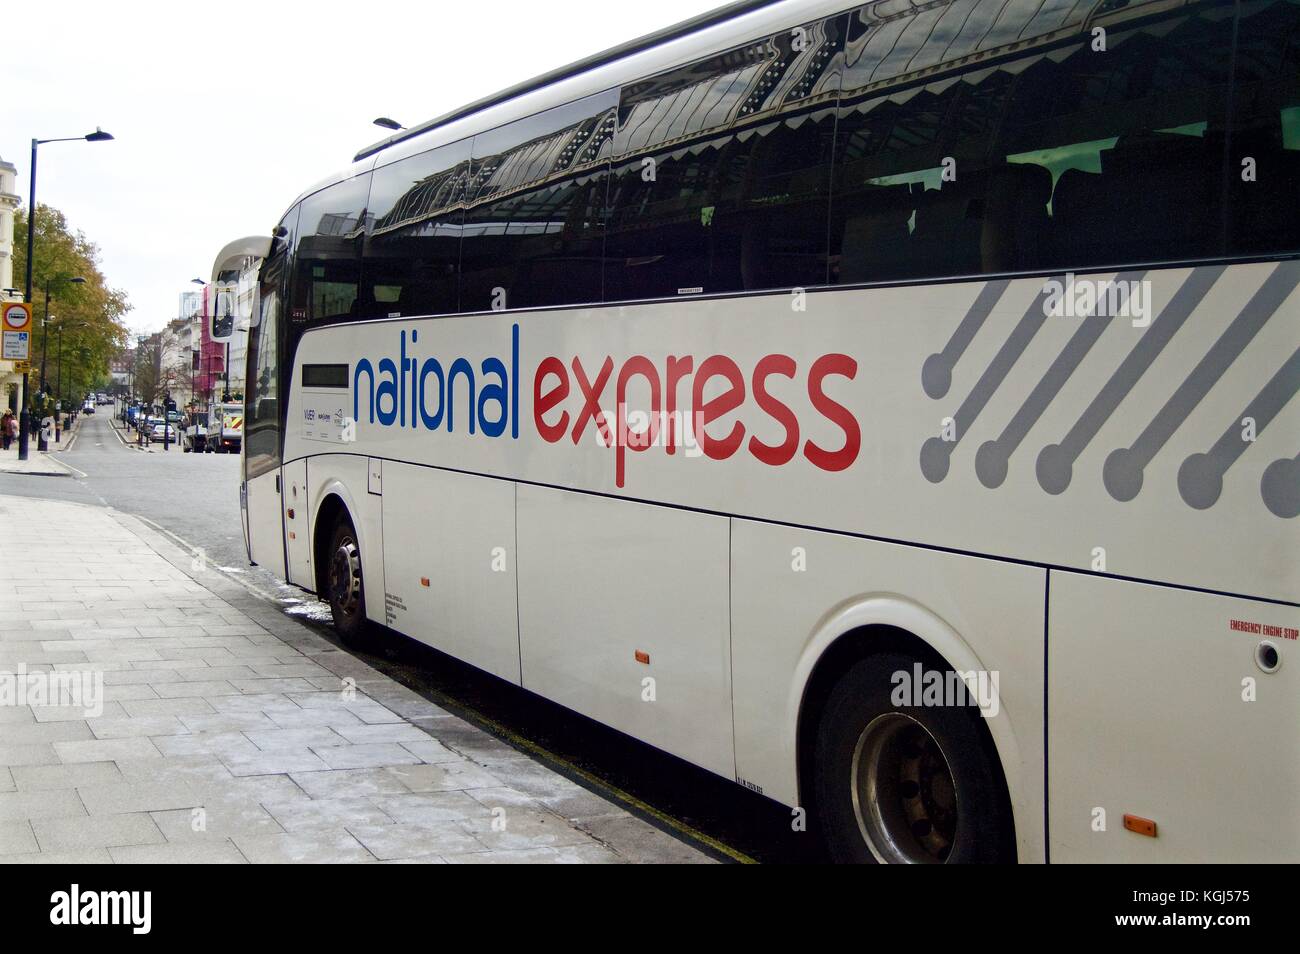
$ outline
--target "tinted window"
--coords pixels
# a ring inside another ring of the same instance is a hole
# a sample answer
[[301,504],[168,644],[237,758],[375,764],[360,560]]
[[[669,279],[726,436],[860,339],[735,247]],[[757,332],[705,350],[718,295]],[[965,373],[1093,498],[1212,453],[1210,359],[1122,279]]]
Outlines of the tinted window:
[[1297,213],[1297,197],[1300,193],[1300,3],[1295,0],[1257,0],[1240,4],[1228,175],[1230,212],[1228,233],[1229,251],[1234,254],[1293,252],[1300,248],[1300,217]]
[[367,313],[375,316],[448,314],[458,311],[457,273],[464,202],[470,170],[470,145],[467,139],[380,167],[373,173],[369,204],[369,231],[364,244],[364,299]]
[[365,228],[365,209],[370,176],[366,174],[333,185],[301,201],[294,260],[294,280],[290,317],[295,322],[312,321],[359,316],[358,301],[361,244]]
[[612,91],[559,107],[474,137],[472,193],[466,212],[461,253],[461,311],[475,311],[498,307],[525,307],[601,301],[602,218],[605,200],[606,176],[615,123],[618,95]]
[[826,222],[837,71],[842,58],[844,17],[798,28],[623,88],[621,96],[606,245],[606,299],[613,300],[822,284],[826,281]]
[[[1232,27],[1230,5],[1201,4],[1159,17],[1107,23],[1104,51],[1064,4],[1007,5],[1000,0],[978,0],[874,24],[863,11],[851,16],[837,135],[836,179],[831,222],[833,281],[860,282],[1039,269],[1060,269],[1197,258],[1222,252],[1224,126]],[[1029,46],[1017,56],[984,61],[958,75],[943,75],[942,62],[980,52],[992,58],[1011,41]],[[1078,39],[1035,49],[1033,37],[1071,27]],[[924,83],[912,79],[921,68],[938,74]]]
[[270,254],[261,267],[258,307],[250,322],[246,371],[244,438],[245,478],[250,479],[279,466],[281,457],[280,438],[280,339],[284,294],[289,282],[289,253],[293,240],[293,229],[299,210],[295,207],[277,229]]

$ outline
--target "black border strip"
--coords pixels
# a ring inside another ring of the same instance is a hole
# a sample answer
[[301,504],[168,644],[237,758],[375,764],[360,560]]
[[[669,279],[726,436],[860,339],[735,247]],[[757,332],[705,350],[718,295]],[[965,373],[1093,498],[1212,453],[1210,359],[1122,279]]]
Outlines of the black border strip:
[[296,329],[299,338],[318,330],[344,325],[352,326],[391,322],[533,314],[591,309],[616,309],[670,303],[735,300],[768,296],[789,295],[798,287],[807,294],[814,294],[917,287],[1010,280],[1105,274],[1137,269],[1155,271],[1217,266],[1229,267],[1300,259],[1300,250],[1236,256],[1218,256],[1187,260],[1152,261],[1017,271],[994,272],[853,283],[765,288],[640,299],[598,301],[476,311],[402,315],[390,317],[323,319],[309,323],[289,321],[287,325]]

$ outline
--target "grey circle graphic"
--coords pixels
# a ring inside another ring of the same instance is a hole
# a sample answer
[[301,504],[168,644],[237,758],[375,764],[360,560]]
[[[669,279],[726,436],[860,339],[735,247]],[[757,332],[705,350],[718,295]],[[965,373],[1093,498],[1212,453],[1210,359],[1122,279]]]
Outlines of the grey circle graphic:
[[1132,501],[1141,490],[1143,482],[1143,467],[1140,459],[1130,448],[1122,448],[1114,451],[1107,458],[1103,467],[1103,479],[1106,489],[1114,499],[1123,502]]
[[1272,463],[1265,469],[1261,481],[1261,492],[1265,505],[1274,515],[1286,519],[1294,518],[1300,514],[1300,459],[1283,458]]
[[950,448],[953,442],[948,442],[938,437],[932,437],[925,442],[921,450],[920,459],[920,466],[923,474],[931,483],[938,483],[944,480],[948,473],[950,462]]
[[1039,483],[1043,490],[1052,495],[1059,495],[1067,489],[1072,479],[1072,461],[1069,455],[1060,444],[1052,444],[1043,448],[1036,461],[1036,472]]
[[943,353],[933,353],[924,361],[922,371],[922,385],[925,392],[931,399],[937,399],[946,395],[951,385],[951,377],[952,369]]
[[975,463],[977,476],[985,487],[992,489],[999,487],[1006,479],[1008,471],[1008,456],[1002,445],[997,440],[991,440],[984,443],[977,452]]
[[1177,480],[1180,493],[1186,503],[1193,508],[1204,510],[1214,505],[1220,497],[1222,490],[1223,475],[1214,458],[1208,454],[1201,453],[1189,456],[1180,467]]

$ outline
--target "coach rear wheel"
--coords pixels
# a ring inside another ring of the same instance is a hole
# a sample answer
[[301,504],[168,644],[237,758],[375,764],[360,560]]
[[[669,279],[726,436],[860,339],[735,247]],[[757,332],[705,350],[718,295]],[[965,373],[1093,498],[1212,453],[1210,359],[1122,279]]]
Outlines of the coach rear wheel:
[[334,625],[345,644],[358,645],[364,643],[369,632],[369,625],[366,617],[361,554],[354,529],[346,518],[342,518],[335,527],[329,552],[326,595],[330,605]]
[[953,845],[957,819],[954,781],[948,763],[933,735],[908,715],[894,713],[877,716],[861,733],[854,754],[850,776],[851,794],[859,829],[881,863],[926,863],[946,861]]
[[1001,771],[977,707],[966,705],[929,706],[895,705],[891,697],[895,686],[894,673],[912,673],[916,660],[899,654],[883,654],[860,661],[850,668],[831,691],[818,726],[814,761],[816,805],[830,854],[836,861],[863,863],[950,863],[1014,861],[1013,820]]

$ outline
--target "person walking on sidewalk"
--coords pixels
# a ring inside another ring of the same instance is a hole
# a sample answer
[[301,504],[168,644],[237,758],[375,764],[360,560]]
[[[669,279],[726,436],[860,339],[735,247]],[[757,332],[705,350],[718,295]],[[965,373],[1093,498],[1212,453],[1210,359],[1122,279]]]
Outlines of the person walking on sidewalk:
[[6,451],[9,449],[13,440],[17,435],[17,422],[15,417],[11,411],[6,409],[0,419],[0,443]]

